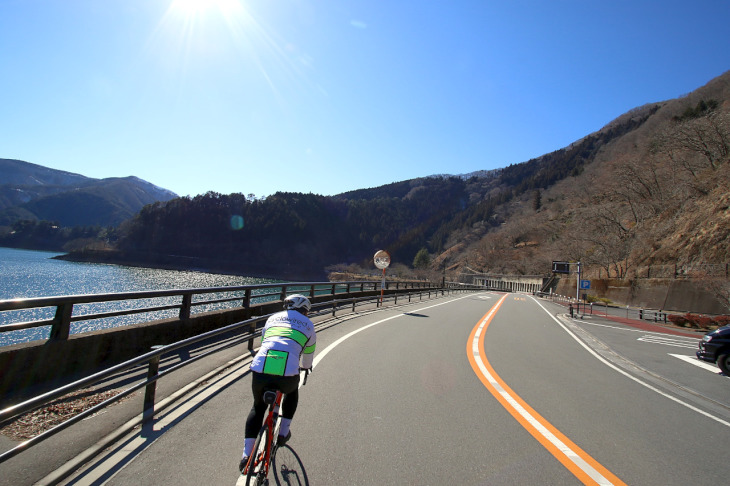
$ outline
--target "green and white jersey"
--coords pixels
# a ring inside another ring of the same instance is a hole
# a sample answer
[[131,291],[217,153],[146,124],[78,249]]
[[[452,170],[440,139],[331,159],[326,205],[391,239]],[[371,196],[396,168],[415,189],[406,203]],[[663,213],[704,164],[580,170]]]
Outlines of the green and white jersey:
[[291,310],[285,310],[269,317],[262,331],[262,344],[251,364],[251,370],[256,372],[279,376],[294,376],[299,374],[299,368],[312,368],[316,339],[313,321],[297,311]]

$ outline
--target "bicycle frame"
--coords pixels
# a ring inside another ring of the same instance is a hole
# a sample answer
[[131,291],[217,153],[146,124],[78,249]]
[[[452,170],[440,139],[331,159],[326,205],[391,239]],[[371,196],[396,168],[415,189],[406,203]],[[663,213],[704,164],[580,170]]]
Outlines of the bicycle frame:
[[268,477],[268,473],[275,450],[278,446],[278,431],[277,429],[280,406],[284,395],[280,391],[276,391],[276,397],[273,403],[269,407],[269,411],[263,425],[268,428],[269,432],[264,463],[264,477]]
[[[263,479],[267,477],[277,446],[279,418],[279,412],[282,400],[284,395],[278,390],[269,390],[264,393],[264,400],[269,404],[268,411],[261,429],[268,430],[265,447],[263,453],[263,457],[255,450],[251,457],[247,466],[248,476],[257,478],[255,485],[258,484],[258,478]],[[275,393],[275,397],[273,401],[267,400],[266,395]]]

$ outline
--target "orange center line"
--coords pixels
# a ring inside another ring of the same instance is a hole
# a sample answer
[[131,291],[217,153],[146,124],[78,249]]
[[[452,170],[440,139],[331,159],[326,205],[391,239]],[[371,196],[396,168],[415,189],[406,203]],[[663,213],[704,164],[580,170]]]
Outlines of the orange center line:
[[584,484],[591,485],[626,485],[622,481],[575,444],[534,410],[509,387],[494,370],[482,350],[486,331],[493,318],[504,301],[509,294],[505,294],[480,320],[472,330],[466,349],[469,361],[476,375],[490,392],[510,414],[562,464]]

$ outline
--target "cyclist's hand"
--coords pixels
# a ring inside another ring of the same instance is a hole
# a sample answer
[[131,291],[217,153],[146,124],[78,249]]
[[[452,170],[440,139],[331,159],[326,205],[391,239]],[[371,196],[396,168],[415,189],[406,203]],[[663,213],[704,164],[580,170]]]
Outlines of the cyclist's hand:
[[305,372],[304,379],[302,385],[305,385],[307,381],[308,375],[314,370],[311,368],[301,368],[300,366],[300,372],[303,371]]

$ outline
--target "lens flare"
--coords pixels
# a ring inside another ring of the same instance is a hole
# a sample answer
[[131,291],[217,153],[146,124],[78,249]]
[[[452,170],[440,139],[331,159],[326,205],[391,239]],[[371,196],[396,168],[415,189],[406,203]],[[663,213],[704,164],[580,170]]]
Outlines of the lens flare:
[[231,228],[235,231],[243,229],[244,225],[244,219],[242,216],[238,215],[233,215],[230,219],[230,224]]

